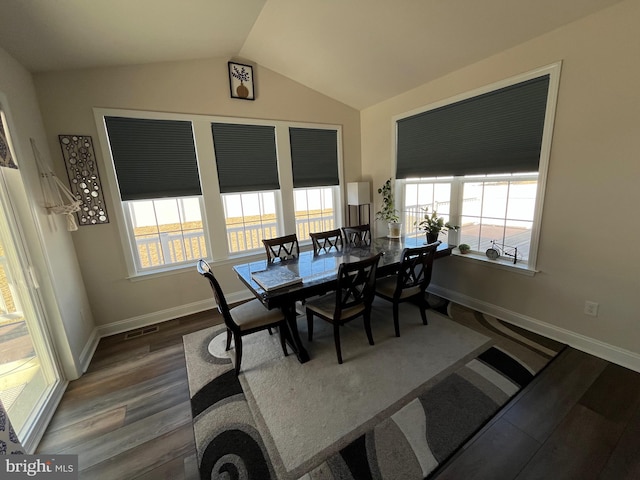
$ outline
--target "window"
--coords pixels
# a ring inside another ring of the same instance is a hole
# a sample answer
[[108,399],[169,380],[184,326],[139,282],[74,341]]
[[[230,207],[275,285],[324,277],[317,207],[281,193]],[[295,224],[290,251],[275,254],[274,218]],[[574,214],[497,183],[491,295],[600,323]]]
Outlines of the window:
[[207,256],[207,251],[201,214],[200,197],[180,197],[176,198],[145,200],[139,200],[124,202],[125,209],[131,226],[137,254],[139,271],[170,264],[190,262]]
[[[457,232],[441,233],[439,240],[455,244],[469,244],[471,250],[482,254],[496,242],[506,261],[511,262],[515,259],[527,265],[529,259],[534,221],[538,174],[533,174],[458,177],[439,179],[408,179],[404,182],[405,200],[404,216],[406,223],[405,234],[412,236],[420,236],[424,234],[416,228],[415,224],[423,214],[423,208],[427,207],[429,212],[436,210],[444,219],[460,227]],[[452,192],[459,192],[457,200],[452,198]]]
[[278,232],[276,200],[275,192],[259,192],[224,194],[222,196],[223,201],[228,244],[230,253],[234,253],[263,248],[262,239],[279,236]]
[[462,180],[461,228],[458,234],[458,243],[467,243],[473,251],[484,252],[493,246],[492,242],[496,242],[505,257],[528,263],[534,220],[537,186],[537,174],[529,175],[514,175]]
[[114,216],[119,228],[129,275],[133,277],[192,267],[194,258],[205,257],[214,262],[235,256],[264,253],[262,240],[295,232],[303,243],[311,232],[341,226],[340,151],[340,126],[296,123],[281,121],[95,108],[94,112],[103,158],[112,160],[105,170],[112,196],[120,199],[121,209],[115,209]]
[[276,201],[276,193],[279,189],[278,164],[275,136],[275,127],[271,125],[261,125],[218,123],[211,123],[220,190],[223,200],[229,253],[235,253],[263,248],[262,239],[275,237],[279,235]]
[[338,149],[338,130],[330,129],[290,127],[289,132],[292,166],[296,231],[299,239],[309,238],[309,233],[318,232],[335,229],[337,224],[337,210],[334,206],[339,198]]
[[[424,233],[418,230],[415,223],[420,221],[424,215],[424,208],[427,208],[429,213],[437,211],[440,216],[444,217],[445,221],[450,221],[451,192],[452,190],[451,178],[442,180],[434,179],[419,180],[415,179],[406,181],[404,191],[404,224],[405,235],[414,236],[424,236]],[[439,241],[447,242],[446,234],[440,233]]]
[[126,233],[131,250],[135,273],[154,271],[175,265],[181,265],[207,255],[208,248],[202,218],[202,199],[192,126],[190,121],[105,116],[104,120],[119,193],[122,202],[124,219],[127,226]]
[[338,193],[336,187],[317,187],[315,188],[300,188],[294,189],[294,204],[295,210],[296,232],[299,239],[303,239],[310,238],[309,233],[319,232],[328,230],[332,230],[336,228],[336,210],[334,207],[334,199]]
[[560,64],[555,64],[464,96],[429,107],[413,115],[397,118],[397,162],[396,176],[399,180],[404,201],[403,206],[405,235],[421,235],[414,223],[423,215],[422,208],[427,207],[460,228],[439,239],[454,244],[467,243],[481,260],[486,250],[495,246],[502,256],[497,263],[514,264],[531,270],[535,269],[541,210],[558,86]]

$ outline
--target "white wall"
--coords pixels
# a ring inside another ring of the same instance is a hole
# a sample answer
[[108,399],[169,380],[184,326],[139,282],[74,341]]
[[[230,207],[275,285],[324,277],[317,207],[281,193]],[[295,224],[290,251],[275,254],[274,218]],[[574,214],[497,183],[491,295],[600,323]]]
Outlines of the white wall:
[[42,192],[29,138],[35,139],[39,150],[45,160],[50,159],[49,150],[31,75],[0,47],[0,91],[7,104],[2,106],[7,110],[9,124],[19,166],[19,176],[14,172],[9,172],[14,181],[10,183],[12,201],[18,210],[19,218],[41,287],[40,292],[51,332],[67,378],[74,379],[80,375],[90,359],[97,342],[96,331],[72,241],[63,221],[59,216],[50,216],[42,206]]
[[[433,281],[440,290],[480,309],[501,313],[525,324],[536,325],[547,333],[635,368],[640,369],[640,310],[638,299],[640,292],[640,250],[634,247],[640,236],[640,224],[636,210],[640,200],[640,92],[640,34],[640,1],[629,0],[381,103],[362,112],[362,167],[377,188],[394,172],[392,148],[393,116],[559,61],[563,62],[542,224],[538,264],[540,272],[531,278],[456,258],[438,262]],[[598,318],[583,314],[585,299],[600,303]]]
[[[123,250],[113,212],[119,203],[110,198],[105,171],[105,160],[100,149],[92,108],[98,107],[295,121],[341,125],[343,137],[344,180],[348,182],[360,179],[360,117],[357,111],[264,68],[255,65],[256,101],[230,99],[227,59],[214,59],[75,71],[57,72],[35,75],[35,83],[52,154],[60,175],[66,177],[58,140],[58,134],[83,134],[93,138],[111,223],[102,225],[82,226],[72,235],[95,320],[102,335],[174,317],[214,306],[210,288],[197,273],[194,267],[170,275],[134,280],[128,279]],[[231,270],[231,263],[213,266],[226,293],[247,297],[247,293]],[[223,224],[220,218],[210,229]],[[199,160],[212,162],[213,158]]]

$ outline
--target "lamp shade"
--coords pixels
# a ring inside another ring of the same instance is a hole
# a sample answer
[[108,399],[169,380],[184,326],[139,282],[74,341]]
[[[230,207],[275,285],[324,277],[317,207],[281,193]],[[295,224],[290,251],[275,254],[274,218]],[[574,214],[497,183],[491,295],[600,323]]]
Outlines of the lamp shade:
[[362,205],[371,203],[370,183],[369,182],[351,182],[347,184],[347,193],[348,205]]

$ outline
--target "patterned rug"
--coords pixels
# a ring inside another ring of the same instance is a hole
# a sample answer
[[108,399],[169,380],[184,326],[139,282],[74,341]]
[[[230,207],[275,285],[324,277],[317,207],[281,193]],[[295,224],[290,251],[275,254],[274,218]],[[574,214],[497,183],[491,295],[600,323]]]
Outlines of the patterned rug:
[[[221,325],[184,336],[194,429],[201,477],[206,479],[305,480],[424,479],[445,461],[562,350],[563,345],[462,306],[445,302],[428,312],[429,326],[422,326],[417,306],[402,303],[400,313],[401,338],[394,337],[390,303],[376,299],[371,319],[375,345],[369,347],[361,320],[354,320],[341,329],[344,364],[337,365],[331,325],[317,318],[315,322],[313,342],[307,344],[312,360],[301,365],[293,355],[284,358],[277,336],[262,332],[243,338],[244,355],[240,377],[234,375],[231,353],[224,352],[225,330]],[[306,339],[306,320],[299,318],[301,338]]]

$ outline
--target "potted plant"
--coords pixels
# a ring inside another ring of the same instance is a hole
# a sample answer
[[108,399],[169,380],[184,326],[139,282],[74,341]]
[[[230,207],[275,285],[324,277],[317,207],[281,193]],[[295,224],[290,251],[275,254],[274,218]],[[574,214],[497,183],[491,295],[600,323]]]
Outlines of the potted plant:
[[428,212],[428,207],[422,208],[424,214],[423,219],[414,223],[417,227],[426,233],[427,243],[432,243],[437,241],[440,233],[445,233],[450,229],[455,231],[460,227],[452,225],[448,222],[445,222],[443,217],[439,217],[435,209],[430,215]]
[[394,196],[392,189],[392,184],[390,177],[377,192],[382,195],[382,201],[383,201],[381,209],[376,214],[376,218],[387,222],[388,224],[389,232],[388,237],[393,238],[400,238],[401,234],[401,223],[399,223],[400,218],[398,211],[395,207]]
[[458,248],[462,254],[468,254],[471,249],[469,245],[467,244],[460,244],[458,247]]

